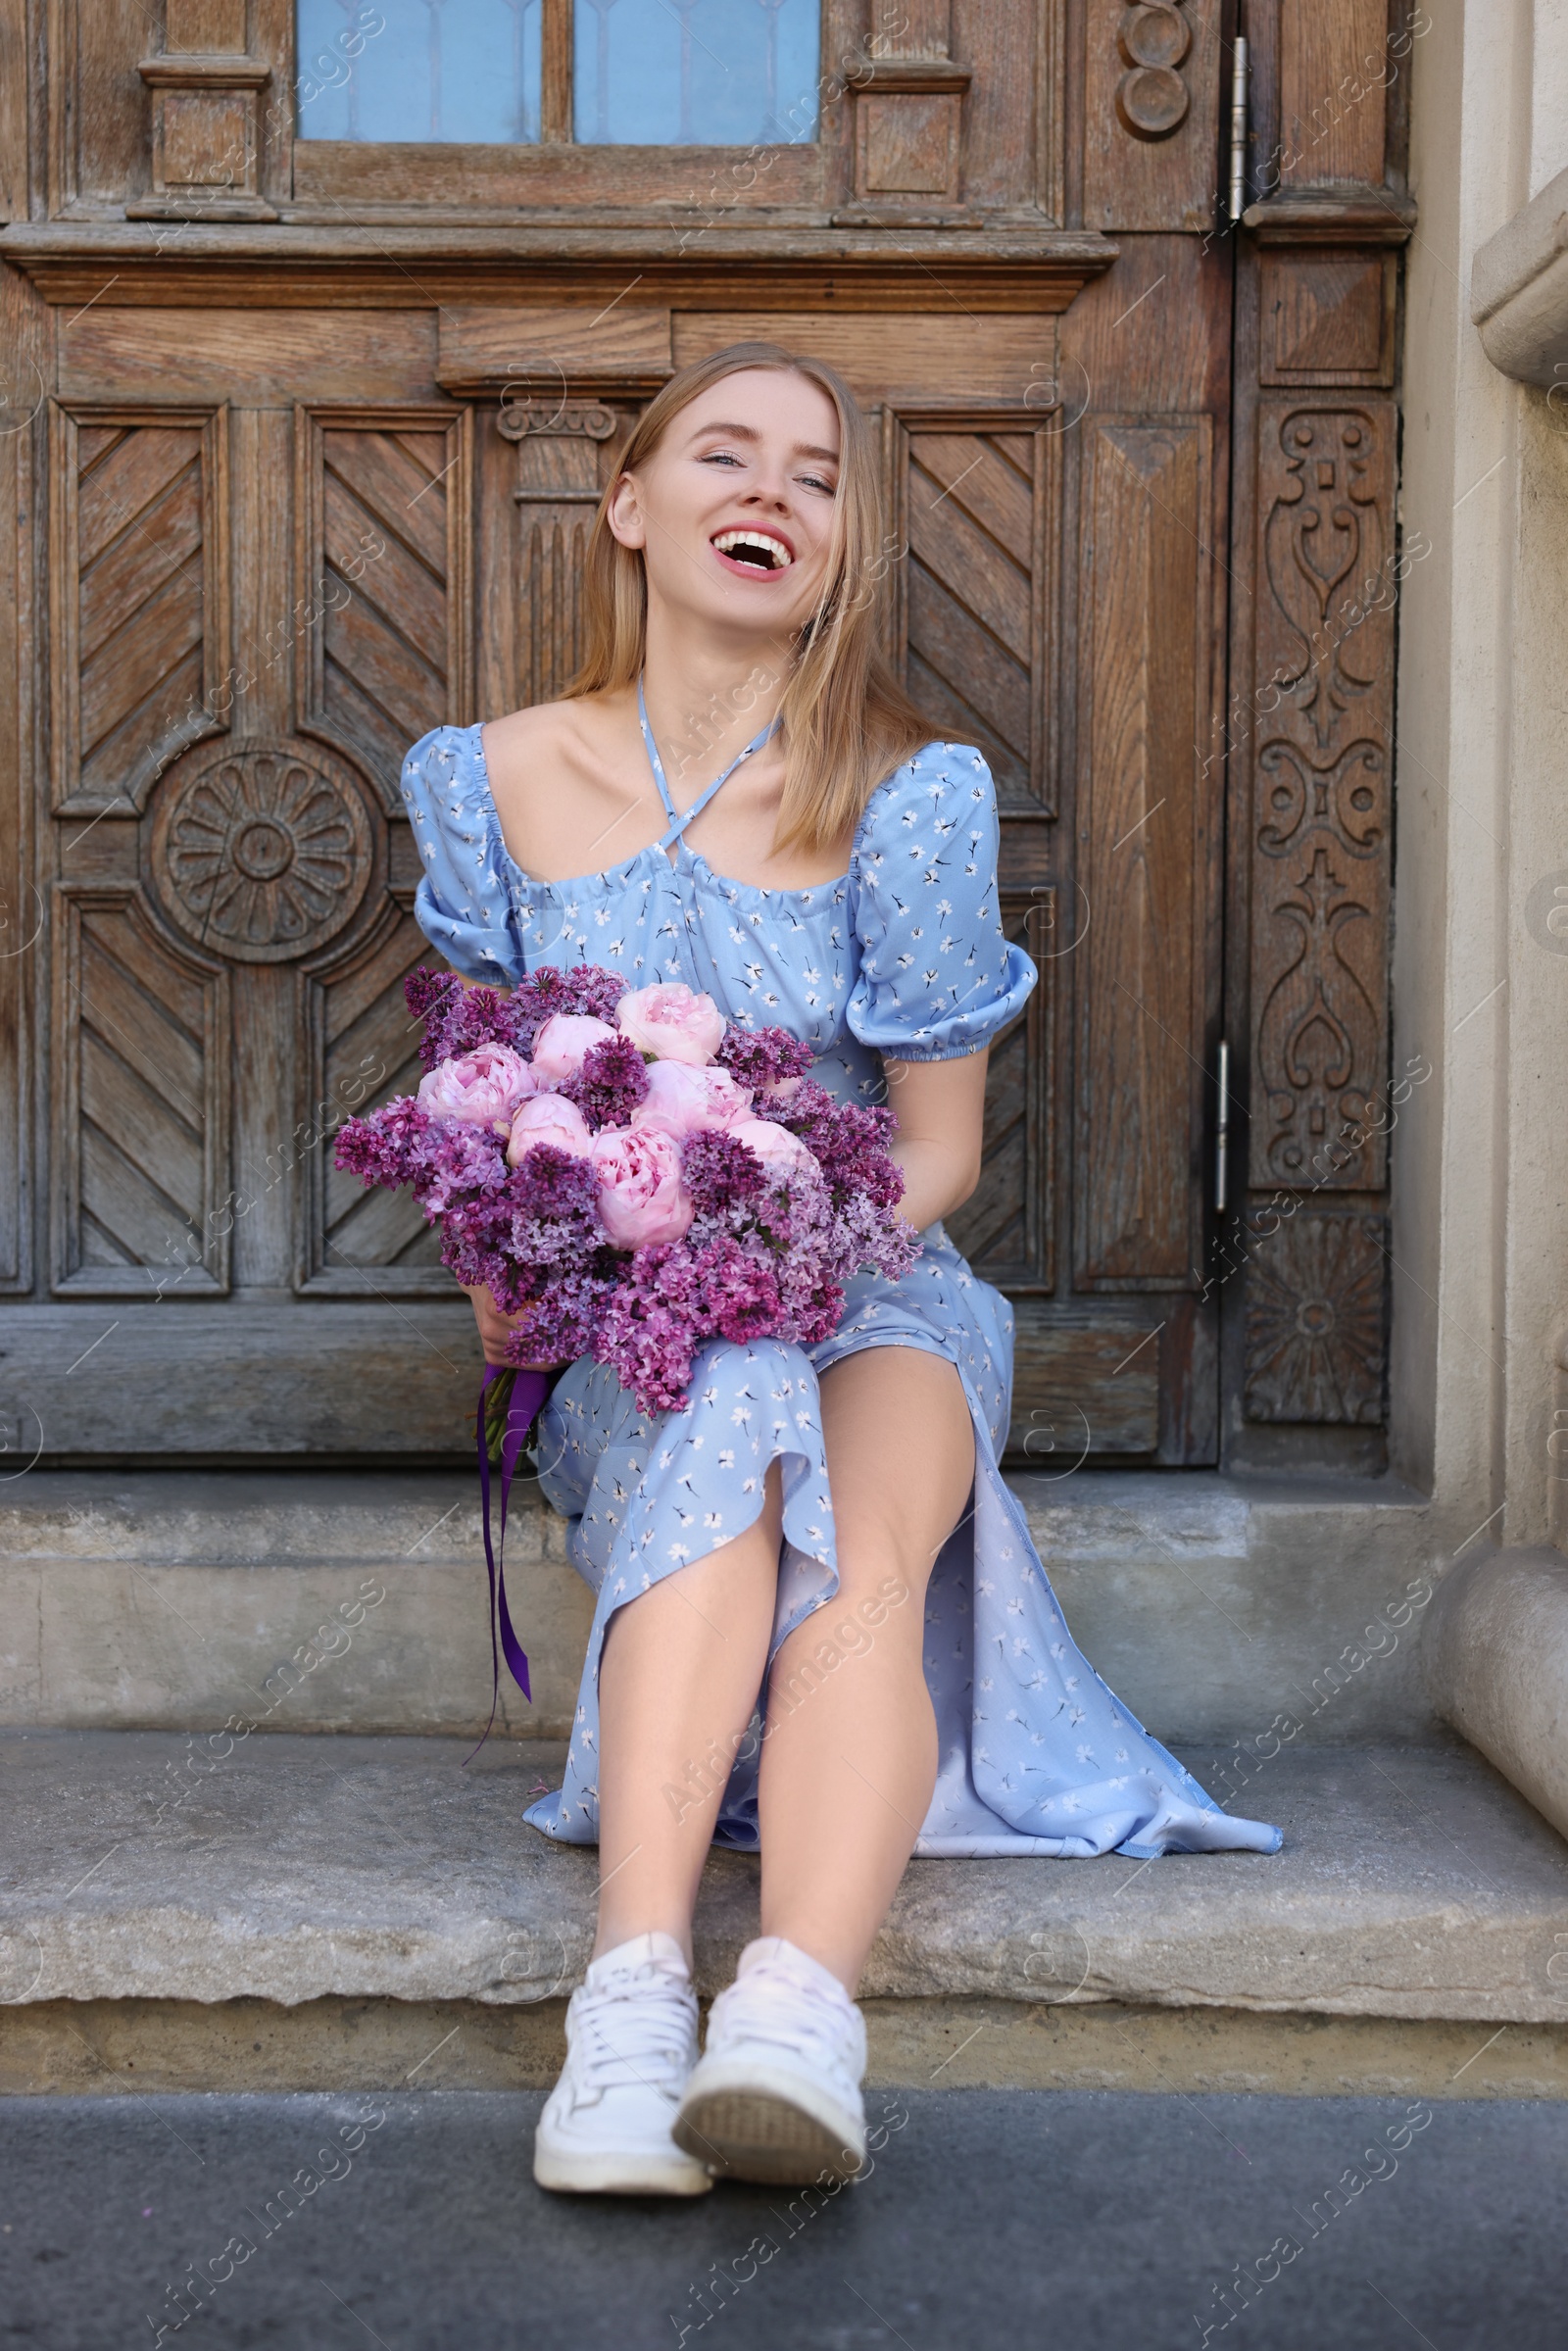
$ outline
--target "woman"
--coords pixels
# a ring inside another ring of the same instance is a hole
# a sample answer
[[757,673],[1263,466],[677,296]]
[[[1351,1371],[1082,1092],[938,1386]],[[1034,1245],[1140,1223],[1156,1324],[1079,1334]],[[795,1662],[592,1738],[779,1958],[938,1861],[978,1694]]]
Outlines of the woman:
[[[978,1181],[987,1048],[1033,989],[1034,967],[1000,928],[994,787],[976,751],[935,741],[877,655],[876,581],[884,569],[871,431],[834,370],[760,343],[737,345],[675,375],[635,429],[594,525],[583,579],[587,657],[565,699],[471,728],[439,727],[409,754],[403,785],[425,866],[416,911],[425,933],[465,977],[507,985],[542,963],[588,961],[710,994],[729,1020],[806,1036],[833,1092],[896,1107],[904,1214],[923,1235],[922,1256],[900,1283],[860,1276],[835,1336],[818,1346],[711,1344],[697,1359],[688,1410],[650,1423],[611,1372],[584,1358],[563,1371],[541,1424],[542,1483],[571,1523],[571,1558],[599,1595],[564,1785],[526,1816],[547,1835],[602,1849],[597,1952],[567,2013],[568,2059],[536,2134],[535,2177],[557,2189],[699,2194],[718,2173],[783,2182],[856,2172],[863,2159],[864,2029],[852,1994],[910,1852],[1061,1854],[1278,1847],[1277,1831],[1228,1818],[1118,1704],[1073,1646],[996,1457],[1007,1428],[1012,1326],[1005,1302],[971,1274],[941,1227]],[[720,1842],[761,1848],[761,1933],[713,2009],[701,2062],[689,1965],[692,1904],[715,1827]],[[503,1361],[509,1325],[485,1293],[473,1298],[487,1358]]]

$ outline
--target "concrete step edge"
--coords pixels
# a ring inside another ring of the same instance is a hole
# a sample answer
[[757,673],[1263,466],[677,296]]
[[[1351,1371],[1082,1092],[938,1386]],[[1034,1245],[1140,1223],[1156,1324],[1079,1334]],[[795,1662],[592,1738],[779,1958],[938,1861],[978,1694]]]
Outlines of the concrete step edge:
[[[1430,2099],[1568,2098],[1568,2022],[1492,2028],[1459,2022],[1142,2007],[1125,2003],[1046,2004],[937,1997],[922,2000],[867,1999],[868,2089],[1003,2087],[1208,2094],[1373,2095]],[[564,2059],[564,1999],[501,2008],[470,2002],[408,2002],[325,1997],[291,2007],[250,1998],[212,2003],[179,2000],[62,2001],[0,2009],[0,2095],[549,2088]]]

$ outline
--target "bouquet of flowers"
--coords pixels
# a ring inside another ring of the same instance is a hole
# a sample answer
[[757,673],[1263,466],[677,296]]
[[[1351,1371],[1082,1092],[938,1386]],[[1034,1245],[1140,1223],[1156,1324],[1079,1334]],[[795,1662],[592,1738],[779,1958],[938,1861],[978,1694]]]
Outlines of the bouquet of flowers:
[[[501,1651],[526,1696],[529,1667],[508,1612],[502,1556],[511,1477],[550,1384],[532,1365],[591,1356],[613,1369],[649,1414],[685,1406],[694,1354],[707,1339],[818,1341],[837,1328],[848,1279],[862,1265],[896,1278],[919,1251],[917,1235],[893,1213],[904,1180],[889,1151],[892,1112],[840,1103],[808,1077],[811,1050],[780,1029],[727,1025],[710,999],[675,982],[627,991],[618,975],[588,964],[526,978],[509,997],[420,968],[405,984],[410,1008],[424,1025],[419,1091],[343,1124],[335,1161],[373,1187],[411,1187],[427,1219],[441,1221],[443,1263],[518,1319],[508,1344],[512,1364],[487,1369],[476,1431],[491,1608],[494,1722]],[[490,1533],[490,1470],[501,1469],[500,1545]]]
[[888,1146],[896,1123],[890,1110],[839,1103],[808,1075],[811,1050],[780,1029],[728,1025],[710,999],[675,982],[626,991],[619,975],[587,964],[526,978],[510,997],[421,969],[406,982],[410,1009],[424,1022],[424,1076],[416,1098],[400,1098],[340,1129],[336,1163],[377,1187],[411,1186],[427,1218],[441,1220],[443,1261],[465,1284],[487,1286],[501,1310],[519,1316],[509,1349],[515,1364],[591,1356],[613,1368],[646,1413],[684,1407],[694,1353],[707,1339],[820,1341],[837,1327],[847,1280],[862,1265],[896,1278],[919,1251],[917,1235],[893,1213],[904,1184]]

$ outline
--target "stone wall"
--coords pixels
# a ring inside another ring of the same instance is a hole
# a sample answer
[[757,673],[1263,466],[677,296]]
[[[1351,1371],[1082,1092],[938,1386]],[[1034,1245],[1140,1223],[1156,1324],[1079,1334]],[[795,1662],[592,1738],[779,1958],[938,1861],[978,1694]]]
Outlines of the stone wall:
[[1554,1362],[1568,1315],[1568,1184],[1564,1180],[1562,1087],[1568,1060],[1568,916],[1549,922],[1559,881],[1568,893],[1568,729],[1563,683],[1568,578],[1568,398],[1511,382],[1490,364],[1470,313],[1474,256],[1568,161],[1568,9],[1563,0],[1447,0],[1413,48],[1412,185],[1422,223],[1411,247],[1405,328],[1406,420],[1401,492],[1407,547],[1419,530],[1433,552],[1412,567],[1403,597],[1396,801],[1396,1065],[1419,1052],[1436,1064],[1437,1079],[1412,1098],[1395,1143],[1393,1437],[1396,1468],[1455,1520],[1486,1527],[1485,1543],[1539,1543],[1552,1526]]

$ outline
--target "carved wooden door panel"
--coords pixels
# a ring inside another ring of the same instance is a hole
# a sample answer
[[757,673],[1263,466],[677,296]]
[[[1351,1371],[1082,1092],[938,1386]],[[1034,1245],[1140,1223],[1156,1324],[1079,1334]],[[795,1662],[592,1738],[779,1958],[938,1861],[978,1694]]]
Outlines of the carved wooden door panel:
[[425,1224],[407,1199],[366,1192],[331,1166],[334,1130],[354,1108],[418,1082],[401,980],[425,951],[411,912],[416,865],[396,785],[402,750],[428,725],[466,711],[471,489],[468,416],[451,405],[262,406],[231,367],[232,399],[201,411],[59,398],[51,408],[56,886],[53,978],[51,1291],[91,1354],[134,1363],[135,1379],[111,1409],[100,1388],[58,1389],[47,1426],[73,1449],[250,1452],[301,1445],[328,1453],[449,1445],[471,1368],[472,1343]]
[[[0,486],[11,542],[34,550],[19,580],[22,701],[2,751],[45,919],[33,960],[0,955],[1,1053],[30,1039],[41,1082],[1,1057],[0,1138],[21,1177],[0,1198],[0,1347],[17,1442],[58,1457],[451,1456],[464,1449],[477,1344],[417,1212],[332,1170],[334,1125],[416,1076],[402,978],[427,953],[411,914],[418,867],[396,778],[415,737],[555,694],[576,662],[583,534],[631,418],[675,367],[745,336],[768,335],[839,365],[881,431],[889,652],[935,729],[985,753],[1000,794],[1003,920],[1039,965],[1039,989],[993,1053],[981,1187],[951,1229],[1016,1312],[1015,1467],[1286,1458],[1298,1431],[1324,1458],[1359,1463],[1382,1419],[1386,1151],[1374,1113],[1385,1075],[1392,595],[1355,599],[1394,560],[1394,300],[1403,206],[1392,98],[1318,122],[1311,95],[1398,0],[1039,0],[824,6],[821,83],[788,137],[751,149],[616,145],[631,83],[604,82],[589,138],[573,143],[567,0],[549,0],[539,84],[505,145],[360,135],[343,74],[310,127],[287,0],[171,0],[166,52],[141,60],[142,17],[60,2],[49,172],[0,240],[15,374],[41,394]],[[1256,64],[1248,232],[1228,231],[1222,130],[1234,32],[1246,28]],[[365,96],[403,89],[394,27],[434,41],[436,14],[400,1],[354,17],[391,28]],[[1233,1130],[1229,1221],[1216,1214],[1217,1128]],[[345,227],[357,198],[379,207],[374,235]]]

